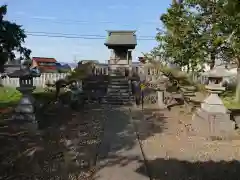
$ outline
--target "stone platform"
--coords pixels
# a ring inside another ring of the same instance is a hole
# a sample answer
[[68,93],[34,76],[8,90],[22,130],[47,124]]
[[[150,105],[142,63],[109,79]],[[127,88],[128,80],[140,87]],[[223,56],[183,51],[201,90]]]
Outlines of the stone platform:
[[229,113],[213,112],[208,112],[202,109],[198,109],[193,116],[193,119],[192,126],[196,133],[201,136],[208,136],[206,137],[213,136],[222,136],[229,135],[234,133],[235,125],[235,123],[234,122],[230,120],[230,115]]
[[235,122],[233,122],[230,118],[230,114],[228,110],[224,105],[218,94],[213,93],[205,99],[201,105],[201,108],[197,109],[197,110],[193,116],[192,120],[193,118],[192,126],[195,131],[198,135],[205,136],[227,136],[234,133],[235,127]]

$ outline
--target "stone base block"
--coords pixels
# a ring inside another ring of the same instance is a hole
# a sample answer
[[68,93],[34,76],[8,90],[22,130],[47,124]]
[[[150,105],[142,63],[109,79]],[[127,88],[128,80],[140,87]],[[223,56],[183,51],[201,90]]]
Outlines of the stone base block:
[[198,109],[194,115],[193,114],[192,122],[192,126],[194,130],[197,134],[198,135],[206,137],[213,136],[227,136],[233,134],[235,129],[235,121],[234,123],[231,119],[230,121],[230,114],[224,113],[212,113],[205,111],[202,109]]
[[39,128],[38,126],[38,122],[36,121],[35,120],[35,115],[29,114],[17,114],[17,113],[13,115],[9,121],[14,124],[17,125],[23,129],[25,129],[32,132],[36,132]]
[[36,119],[36,118],[35,114],[28,113],[30,114],[24,113],[26,114],[20,113],[16,113],[13,115],[13,119],[17,121],[24,122],[37,122]]

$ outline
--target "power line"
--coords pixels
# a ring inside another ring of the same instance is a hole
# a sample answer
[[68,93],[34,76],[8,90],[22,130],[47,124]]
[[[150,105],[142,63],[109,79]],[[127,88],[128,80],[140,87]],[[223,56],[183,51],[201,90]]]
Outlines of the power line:
[[42,34],[46,35],[44,34],[50,35],[54,35],[69,36],[83,36],[94,37],[98,37],[105,38],[106,36],[101,35],[87,34],[80,34],[66,33],[52,32],[41,32],[43,31],[39,32],[35,32],[35,31],[33,32],[29,31],[25,31],[26,33],[39,35],[39,34],[41,35]]
[[[30,33],[26,33],[26,35],[31,36],[40,37],[59,38],[75,39],[81,39],[96,40],[104,40],[107,38],[101,37],[97,37],[81,36],[73,36],[61,35],[45,34],[38,34]],[[145,41],[151,41],[156,39],[153,38],[139,38],[136,40]]]
[[[80,37],[78,36],[83,37],[81,36],[87,37],[85,36],[90,37],[105,38],[106,38],[106,35],[89,34],[76,34],[68,33],[52,32],[47,32],[39,31],[41,32],[37,31],[39,32],[33,31],[35,32],[27,31],[26,32],[26,33],[40,35],[38,34],[43,35],[41,34],[47,35],[45,34],[49,35],[68,36],[75,36]],[[155,39],[155,37],[153,36],[138,36],[136,37],[142,38],[146,38]]]
[[[34,19],[36,21],[48,21],[52,23],[63,24],[117,24],[123,26],[133,26],[130,24],[126,24],[124,23],[122,24],[115,21],[90,21],[78,20],[64,19],[58,20],[54,18],[43,17],[39,17],[35,16],[37,17],[32,16],[34,17],[29,17],[29,19]],[[147,25],[147,24],[151,25],[151,24],[153,25],[158,23],[158,21],[145,21],[137,23],[140,25]],[[23,19],[18,17],[17,17],[16,19]]]

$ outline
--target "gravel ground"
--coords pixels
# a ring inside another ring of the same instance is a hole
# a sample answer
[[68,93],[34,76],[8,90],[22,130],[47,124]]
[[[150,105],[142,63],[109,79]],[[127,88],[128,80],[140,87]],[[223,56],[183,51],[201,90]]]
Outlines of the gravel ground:
[[[159,111],[148,109],[145,110],[144,114],[145,120],[139,121],[139,128],[142,133],[142,137],[149,131],[154,131],[153,128],[160,127],[163,129],[155,133],[151,136],[142,140],[143,148],[152,170],[153,178],[161,180],[188,180],[186,179],[201,180],[205,179],[209,180],[218,179],[222,180],[231,179],[239,179],[240,171],[240,165],[238,162],[240,159],[240,137],[238,133],[233,137],[227,140],[207,139],[193,134],[190,126],[192,114],[185,114],[183,108],[175,107],[170,111],[166,110]],[[158,118],[149,116],[154,111]],[[141,173],[141,168],[139,170]]]

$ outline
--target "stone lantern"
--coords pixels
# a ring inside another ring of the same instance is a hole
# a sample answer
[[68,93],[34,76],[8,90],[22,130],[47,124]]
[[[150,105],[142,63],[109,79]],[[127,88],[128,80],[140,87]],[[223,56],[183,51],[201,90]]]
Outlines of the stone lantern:
[[35,115],[34,104],[34,99],[32,95],[33,90],[37,87],[33,86],[33,78],[36,77],[40,77],[41,74],[34,72],[33,72],[28,68],[23,69],[17,70],[7,75],[11,78],[19,78],[19,87],[15,88],[22,93],[22,97],[20,101],[15,110],[15,113],[13,119],[14,120],[25,122],[30,122],[37,124]]
[[223,77],[227,77],[232,75],[226,71],[221,71],[221,73],[215,70],[212,70],[205,74],[208,77],[209,83],[206,87],[210,94],[201,104],[201,106],[196,112],[193,116],[193,120],[192,124],[194,129],[195,129],[198,134],[210,136],[217,136],[228,135],[234,132],[235,127],[235,123],[234,122],[230,120],[230,114],[228,110],[224,105],[222,100],[221,99],[218,94],[223,92],[226,88],[222,86]]
[[220,67],[222,66],[218,67],[217,67],[207,72],[205,72],[201,75],[208,79],[208,84],[222,84],[225,78],[228,78],[234,76],[234,74],[224,67]]

